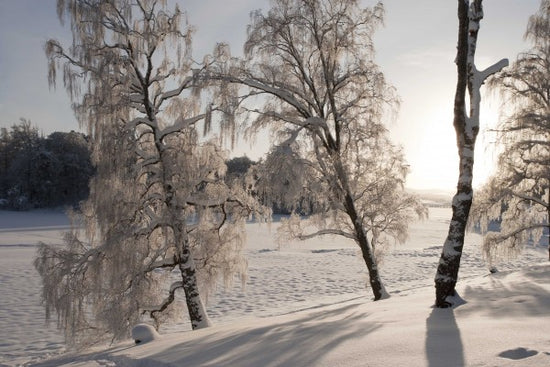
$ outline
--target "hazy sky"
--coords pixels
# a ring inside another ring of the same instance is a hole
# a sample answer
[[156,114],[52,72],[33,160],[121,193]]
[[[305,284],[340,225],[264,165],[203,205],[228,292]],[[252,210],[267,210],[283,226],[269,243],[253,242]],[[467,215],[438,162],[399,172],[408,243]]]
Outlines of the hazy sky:
[[[411,169],[407,184],[411,188],[435,189],[449,191],[455,190],[457,174],[457,156],[454,130],[452,126],[452,108],[456,77],[455,59],[457,32],[457,0],[385,0],[385,27],[378,31],[376,37],[377,62],[382,68],[389,82],[396,87],[402,102],[398,118],[389,124],[394,140],[403,146]],[[56,131],[66,131],[79,129],[70,107],[70,103],[61,85],[55,91],[48,88],[46,61],[42,45],[51,37],[70,43],[70,33],[58,23],[55,8],[56,0],[0,0],[0,127],[8,127],[18,122],[20,117],[28,118],[46,134]],[[196,28],[193,46],[196,58],[211,51],[215,43],[221,41],[230,43],[234,54],[240,54],[251,10],[268,8],[269,0],[179,0],[180,7],[188,12],[189,20]],[[477,65],[480,70],[505,57],[513,61],[518,53],[529,48],[522,38],[529,18],[538,8],[540,0],[484,0],[485,17],[482,21],[478,40]],[[492,136],[482,133],[478,139],[474,179],[474,184],[481,184],[492,169]],[[481,108],[482,128],[495,125],[499,106],[497,97],[483,98]],[[243,143],[237,153],[247,152],[250,157],[257,159],[266,148],[250,150],[249,144]],[[365,0],[365,4],[373,4],[374,0]]]

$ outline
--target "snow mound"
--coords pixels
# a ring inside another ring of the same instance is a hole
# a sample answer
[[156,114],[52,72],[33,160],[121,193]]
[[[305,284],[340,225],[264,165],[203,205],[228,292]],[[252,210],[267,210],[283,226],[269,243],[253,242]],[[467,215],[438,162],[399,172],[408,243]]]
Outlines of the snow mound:
[[156,340],[160,338],[160,336],[157,332],[153,326],[146,324],[139,324],[133,327],[131,334],[132,338],[136,344],[141,344],[149,342]]

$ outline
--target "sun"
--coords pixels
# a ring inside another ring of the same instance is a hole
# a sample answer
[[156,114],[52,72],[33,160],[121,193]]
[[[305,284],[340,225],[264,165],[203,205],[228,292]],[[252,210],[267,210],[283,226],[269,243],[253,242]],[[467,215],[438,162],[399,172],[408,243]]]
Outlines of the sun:
[[[435,104],[433,108],[418,112],[413,119],[406,124],[410,127],[404,129],[401,123],[398,131],[392,134],[395,141],[403,146],[411,170],[406,183],[408,188],[420,190],[439,190],[453,193],[456,189],[459,167],[459,163],[455,131],[453,125],[453,115],[452,102],[445,103]],[[497,147],[495,141],[495,135],[492,131],[496,126],[499,118],[497,103],[486,103],[482,101],[480,122],[481,128],[476,145],[474,161],[474,175],[473,184],[475,188],[482,186],[494,172]]]

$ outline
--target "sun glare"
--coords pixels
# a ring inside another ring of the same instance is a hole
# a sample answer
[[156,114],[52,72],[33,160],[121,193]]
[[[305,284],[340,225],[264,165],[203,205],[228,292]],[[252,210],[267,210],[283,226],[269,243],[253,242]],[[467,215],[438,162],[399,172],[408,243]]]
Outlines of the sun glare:
[[[447,105],[441,105],[419,115],[418,120],[410,123],[418,129],[408,129],[395,134],[396,140],[404,146],[407,159],[410,165],[411,171],[407,179],[407,187],[414,189],[435,189],[444,191],[453,192],[456,188],[458,173],[458,155],[456,141],[456,135],[452,124],[453,118],[452,108]],[[498,119],[498,103],[482,103],[480,123],[481,129],[476,145],[473,184],[475,188],[482,186],[493,173],[496,160],[496,146],[494,133],[489,130],[495,129]]]

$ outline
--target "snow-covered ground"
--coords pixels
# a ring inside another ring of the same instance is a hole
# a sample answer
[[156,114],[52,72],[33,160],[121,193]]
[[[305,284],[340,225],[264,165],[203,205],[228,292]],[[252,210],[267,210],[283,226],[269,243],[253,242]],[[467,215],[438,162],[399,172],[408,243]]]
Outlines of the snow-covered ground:
[[237,283],[230,289],[221,289],[209,299],[209,314],[216,325],[212,328],[190,332],[186,321],[164,328],[162,339],[134,347],[131,342],[116,346],[46,361],[64,350],[61,336],[54,326],[46,326],[43,320],[44,312],[39,303],[40,282],[32,264],[36,242],[61,242],[61,232],[69,223],[62,213],[42,212],[17,213],[0,211],[0,365],[87,366],[344,366],[550,366],[550,265],[535,265],[548,259],[546,249],[526,251],[519,260],[499,266],[500,273],[489,276],[479,252],[481,236],[468,234],[461,269],[460,290],[467,303],[453,310],[440,310],[429,308],[433,301],[433,278],[450,217],[450,208],[430,208],[430,220],[413,224],[407,244],[393,247],[383,260],[382,269],[385,283],[393,298],[379,302],[370,302],[371,294],[366,288],[366,269],[353,243],[337,238],[325,238],[287,244],[278,249],[274,237],[277,225],[248,224],[248,245],[249,279],[244,289]]

